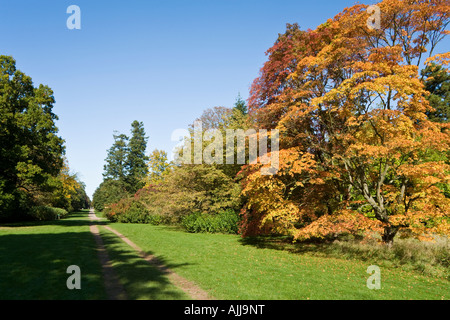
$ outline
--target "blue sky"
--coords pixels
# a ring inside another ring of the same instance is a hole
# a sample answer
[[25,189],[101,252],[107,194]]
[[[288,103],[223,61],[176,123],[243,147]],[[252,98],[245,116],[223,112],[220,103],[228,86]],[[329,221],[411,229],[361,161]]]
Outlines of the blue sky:
[[[18,68],[32,77],[36,86],[41,83],[49,86],[54,90],[56,102],[54,111],[59,117],[57,124],[66,143],[66,154],[72,171],[78,173],[90,196],[101,182],[106,151],[112,145],[114,129],[128,135],[132,120],[143,121],[149,139],[148,154],[156,147],[170,152],[176,143],[170,140],[173,130],[185,128],[206,109],[215,106],[232,106],[239,92],[246,100],[250,86],[266,59],[265,51],[272,46],[278,34],[284,32],[286,23],[298,22],[302,29],[314,28],[357,1],[243,0],[193,0],[189,1],[153,0],[104,1],[64,0],[0,0],[0,54],[11,55],[16,59]],[[81,8],[81,30],[68,30],[66,8],[73,4]],[[375,1],[364,1],[369,5]]]

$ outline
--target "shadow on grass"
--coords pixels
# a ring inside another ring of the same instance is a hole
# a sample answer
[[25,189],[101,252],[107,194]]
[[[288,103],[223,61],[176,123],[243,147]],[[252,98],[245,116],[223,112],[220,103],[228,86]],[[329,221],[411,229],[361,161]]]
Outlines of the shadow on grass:
[[[65,218],[57,220],[43,221],[28,221],[8,223],[0,224],[0,229],[1,227],[14,228],[26,227],[43,226],[65,226],[69,227],[84,226],[90,226],[93,222],[89,218],[89,212],[85,211],[86,212],[76,212],[68,214]],[[98,225],[106,225],[110,223],[108,220],[96,220],[94,223]]]
[[318,241],[313,240],[298,242],[293,243],[293,237],[283,236],[257,236],[253,237],[247,237],[239,239],[240,243],[245,246],[252,246],[261,249],[268,249],[281,250],[296,254],[303,254],[307,253],[316,254],[326,255],[334,253],[333,242],[329,241],[317,240]]
[[[119,238],[111,232],[102,230],[101,235],[108,252],[109,256],[112,261],[114,269],[126,291],[129,299],[134,300],[142,299],[155,300],[190,299],[186,294],[171,283],[167,277],[167,272],[151,264],[143,259],[130,247]],[[158,259],[160,263],[162,263],[168,268],[173,269],[188,264],[165,264],[165,261]]]
[[[62,220],[39,222],[28,222],[8,224],[6,229],[0,231],[0,300],[100,300],[107,299],[97,248],[93,235],[88,228],[93,222],[89,220],[87,212],[73,213]],[[123,283],[129,299],[190,299],[186,294],[170,283],[164,271],[160,270],[138,256],[136,252],[115,235],[109,232],[102,232],[102,237],[114,266],[115,271]],[[71,275],[67,273],[67,268],[71,265],[76,265],[80,267],[81,275],[81,290],[68,290],[66,282]],[[98,225],[106,225],[109,221],[94,221]],[[172,269],[183,265],[167,265]],[[31,229],[19,227],[33,227]]]
[[[0,300],[73,300],[106,299],[101,272],[101,267],[97,256],[95,244],[91,232],[80,232],[0,234]],[[66,285],[67,279],[72,275],[67,273],[67,268],[71,265],[76,265],[80,267],[81,273],[81,290],[69,290]]]

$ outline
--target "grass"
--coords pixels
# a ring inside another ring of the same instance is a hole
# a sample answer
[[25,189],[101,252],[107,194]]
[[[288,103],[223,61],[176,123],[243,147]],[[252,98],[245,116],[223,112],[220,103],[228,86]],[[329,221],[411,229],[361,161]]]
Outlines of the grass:
[[[239,236],[220,234],[192,234],[181,231],[173,227],[118,223],[110,225],[129,238],[148,253],[154,255],[176,273],[196,283],[217,299],[277,300],[324,299],[450,299],[450,281],[438,276],[427,276],[412,270],[401,270],[406,258],[413,259],[415,250],[422,252],[417,243],[405,243],[389,253],[342,243],[327,248],[311,245],[289,245],[275,239],[243,239]],[[44,300],[71,299],[106,299],[101,268],[97,254],[95,241],[89,229],[90,222],[86,211],[69,215],[66,219],[48,222],[32,222],[0,226],[0,300],[11,299],[40,299]],[[154,300],[189,299],[184,293],[170,283],[165,275],[139,257],[136,252],[112,233],[101,227],[100,231],[114,268],[127,293],[129,300],[150,299]],[[70,290],[66,288],[67,268],[71,265],[78,265],[81,270],[81,290]],[[369,276],[366,272],[368,266],[375,264],[381,267],[381,290],[369,290],[365,284]],[[428,253],[416,261],[422,263],[434,255],[446,264],[448,251],[444,245],[436,251],[430,247]],[[104,220],[99,224],[110,224]]]
[[170,300],[179,299],[186,300],[191,298],[178,288],[174,286],[162,272],[144,260],[129,246],[111,232],[100,227],[100,233],[106,247],[114,269],[120,280],[127,294],[127,298],[131,300]]
[[334,257],[315,256],[306,252],[294,252],[257,245],[234,235],[214,234],[192,234],[183,232],[171,227],[133,224],[113,224],[112,227],[128,237],[143,249],[169,264],[174,271],[198,284],[218,299],[247,299],[251,300],[300,299],[441,299],[450,299],[450,282],[445,279],[426,276],[410,271],[403,271],[398,268],[380,266],[382,286],[380,290],[369,290],[365,284],[369,276],[366,271],[371,264],[377,264],[377,261],[348,260]]
[[329,256],[342,257],[348,259],[355,259],[377,263],[381,266],[389,268],[400,268],[403,270],[410,270],[427,276],[443,278],[450,280],[450,239],[443,237],[436,237],[433,242],[423,242],[416,239],[396,239],[391,248],[381,245],[374,240],[365,242],[355,241],[336,241],[332,243],[324,244],[313,244],[298,246],[287,250],[306,252],[318,256]]
[[[86,213],[71,214],[67,219],[50,222],[29,222],[21,224],[10,224],[6,226],[0,226],[0,300],[52,300],[105,299],[106,297],[102,281],[101,268],[96,251],[96,246],[92,235],[89,230],[89,223]],[[66,281],[71,274],[65,273],[70,265],[76,265],[80,267],[81,273],[81,290],[69,290],[66,285]]]
[[[107,298],[104,286],[101,268],[94,239],[89,229],[90,221],[88,217],[88,211],[70,214],[67,219],[47,222],[28,222],[11,224],[0,226],[0,300],[102,300]],[[107,250],[115,271],[126,291],[128,299],[139,300],[145,299],[156,300],[189,299],[187,295],[169,282],[166,276],[138,256],[134,250],[110,232],[100,228],[102,238]],[[66,280],[72,275],[65,272],[70,265],[79,265],[81,272],[81,290],[69,290],[66,285]]]

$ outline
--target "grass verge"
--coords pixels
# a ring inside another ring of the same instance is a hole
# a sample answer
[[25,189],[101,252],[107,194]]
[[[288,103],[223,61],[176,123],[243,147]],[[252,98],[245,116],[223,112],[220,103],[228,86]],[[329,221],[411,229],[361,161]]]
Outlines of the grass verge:
[[114,224],[111,226],[129,238],[144,250],[156,256],[180,275],[195,282],[218,299],[247,299],[251,300],[304,299],[449,299],[450,282],[444,279],[425,276],[409,271],[403,271],[399,268],[381,267],[381,276],[382,286],[380,290],[369,290],[366,285],[369,274],[365,272],[371,264],[377,265],[377,261],[346,260],[342,258],[315,256],[307,253],[298,253],[255,245],[242,240],[239,236],[219,234],[193,234],[182,232],[171,227],[134,224]]

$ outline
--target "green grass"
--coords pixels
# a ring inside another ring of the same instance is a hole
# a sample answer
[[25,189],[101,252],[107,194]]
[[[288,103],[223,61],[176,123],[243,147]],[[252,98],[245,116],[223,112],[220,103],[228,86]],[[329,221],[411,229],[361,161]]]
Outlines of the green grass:
[[[384,261],[379,261],[381,254],[363,260],[335,257],[324,251],[316,252],[309,247],[304,250],[297,246],[295,250],[280,250],[280,244],[243,239],[236,235],[213,234],[193,234],[184,232],[172,227],[137,224],[109,224],[147,252],[156,256],[171,269],[180,275],[193,281],[219,299],[247,299],[251,300],[300,299],[450,299],[450,282],[440,277],[425,276],[413,271],[404,271],[397,267],[391,267]],[[98,258],[94,239],[89,229],[90,222],[86,211],[70,215],[67,219],[48,222],[32,222],[0,226],[0,300],[12,299],[106,299],[101,268]],[[126,290],[129,299],[190,299],[184,293],[170,283],[164,274],[140,258],[135,251],[112,233],[101,227],[100,231],[116,272]],[[369,290],[366,286],[368,265],[380,265],[382,286],[381,290]],[[65,281],[70,275],[66,271],[69,265],[78,265],[81,270],[81,290],[68,290]]]
[[[50,222],[31,222],[20,224],[10,224],[6,226],[0,226],[0,299],[4,300],[27,299],[33,300],[37,299],[44,300],[68,299],[72,300],[85,299],[106,299],[101,273],[101,268],[97,254],[94,239],[89,230],[89,222],[87,218],[87,212],[72,214],[66,219]],[[81,290],[69,290],[66,285],[66,281],[71,274],[65,273],[69,265],[76,265],[80,267],[81,273]]]
[[107,250],[114,269],[127,294],[127,298],[131,300],[156,300],[191,299],[185,293],[173,285],[163,273],[143,259],[127,244],[110,231],[100,228],[100,233]]
[[365,270],[377,261],[360,261],[329,257],[320,257],[305,253],[296,253],[255,245],[250,242],[242,240],[239,236],[218,234],[192,234],[183,232],[170,227],[132,224],[113,224],[112,227],[128,237],[144,250],[158,257],[179,274],[195,282],[218,299],[243,299],[258,300],[287,299],[440,299],[450,299],[450,282],[444,279],[424,276],[417,273],[396,268],[381,267],[381,282],[382,286],[380,290],[369,290],[365,284],[369,276]]

